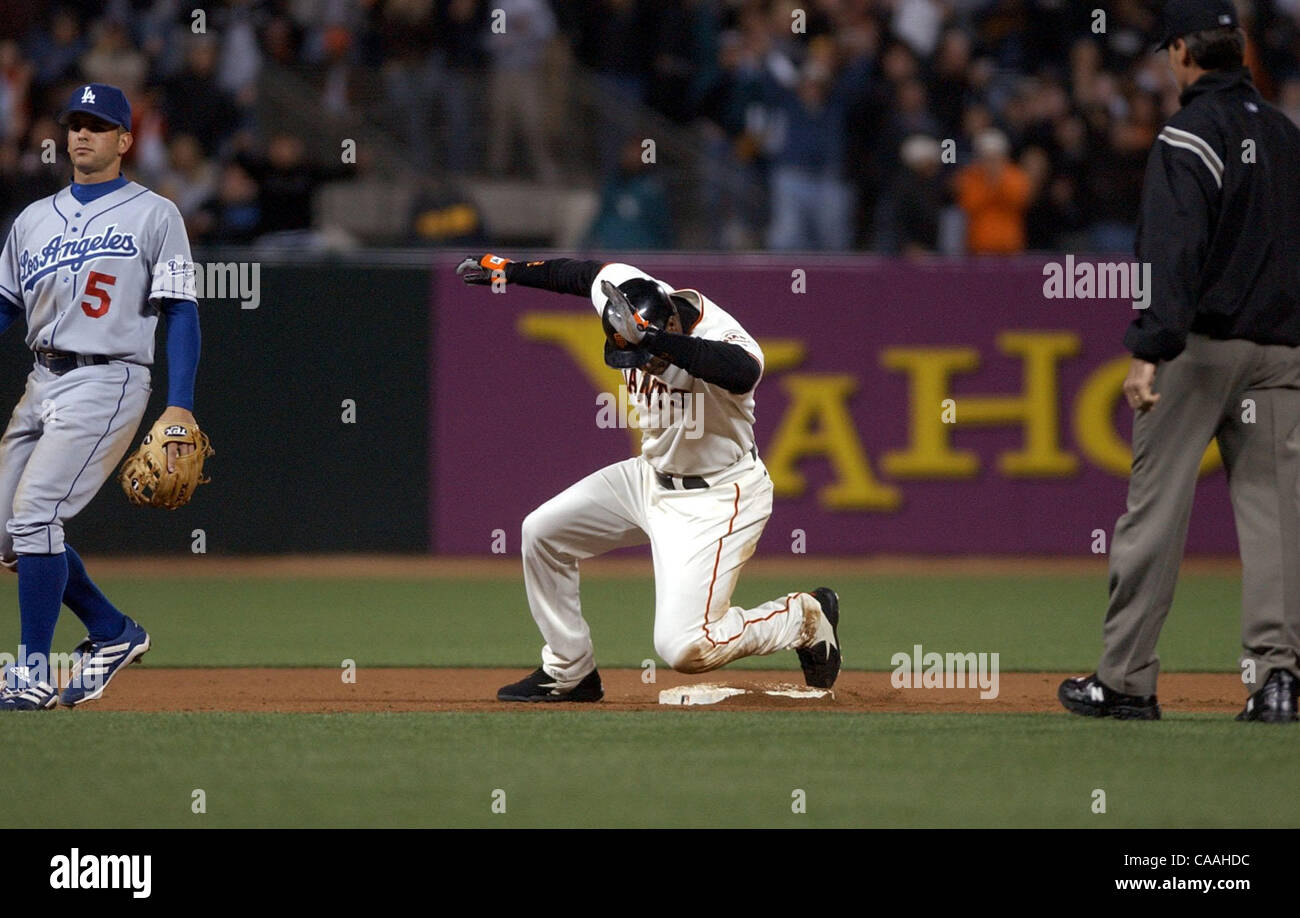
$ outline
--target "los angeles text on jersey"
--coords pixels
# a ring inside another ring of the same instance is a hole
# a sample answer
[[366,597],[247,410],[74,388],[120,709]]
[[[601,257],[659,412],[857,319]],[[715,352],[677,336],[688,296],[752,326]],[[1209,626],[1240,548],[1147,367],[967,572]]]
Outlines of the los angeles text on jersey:
[[51,867],[50,886],[55,889],[130,889],[134,898],[148,898],[151,894],[151,855],[107,855],[81,854],[79,849],[74,847],[68,855],[55,855],[50,862]]
[[78,272],[87,261],[104,256],[135,256],[138,252],[134,233],[118,233],[114,223],[95,236],[65,241],[62,233],[54,235],[35,254],[26,249],[20,252],[18,260],[20,282],[24,290],[31,291],[37,279],[62,267]]

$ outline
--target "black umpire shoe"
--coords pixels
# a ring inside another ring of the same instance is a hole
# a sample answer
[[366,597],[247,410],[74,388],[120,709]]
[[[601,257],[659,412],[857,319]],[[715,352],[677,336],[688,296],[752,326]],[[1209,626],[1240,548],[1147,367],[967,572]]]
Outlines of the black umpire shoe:
[[498,701],[519,702],[599,702],[603,697],[603,687],[598,671],[594,670],[578,683],[570,689],[562,690],[557,687],[555,679],[539,668],[519,682],[501,688],[497,695]]
[[1248,721],[1272,723],[1287,723],[1297,721],[1297,694],[1300,689],[1295,676],[1287,670],[1272,670],[1263,686],[1250,696],[1243,711],[1236,717],[1236,721]]
[[810,593],[820,604],[824,620],[819,625],[807,647],[796,649],[807,685],[819,688],[831,688],[835,682],[841,669],[842,659],[838,641],[839,602],[837,594],[829,587],[821,587]]
[[1069,712],[1079,715],[1097,717],[1112,717],[1118,719],[1160,720],[1161,712],[1155,695],[1145,696],[1128,695],[1115,691],[1104,685],[1095,673],[1088,676],[1065,679],[1058,691],[1058,699]]

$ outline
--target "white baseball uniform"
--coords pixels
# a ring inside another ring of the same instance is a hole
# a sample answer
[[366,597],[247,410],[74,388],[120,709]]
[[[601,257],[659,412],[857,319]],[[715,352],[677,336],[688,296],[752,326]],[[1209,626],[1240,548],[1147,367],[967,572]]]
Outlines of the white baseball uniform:
[[[753,553],[772,509],[772,483],[754,447],[754,390],[736,395],[692,376],[680,367],[671,366],[656,378],[635,369],[623,370],[625,384],[642,424],[642,454],[594,472],[540,506],[523,521],[522,546],[525,583],[532,614],[544,638],[543,668],[561,690],[576,684],[596,667],[590,631],[580,612],[578,562],[619,547],[651,543],[656,587],[654,646],[671,668],[685,672],[707,672],[740,658],[801,646],[810,638],[821,605],[809,593],[792,593],[748,610],[730,602],[742,566]],[[697,337],[738,344],[763,365],[763,351],[733,317],[696,290],[676,290],[655,280],[666,291],[687,299],[701,313],[690,333]],[[648,275],[626,264],[609,264],[598,273],[590,297],[599,314],[606,303],[600,282],[618,283]],[[686,488],[682,476],[700,476],[708,487]]]
[[159,303],[164,300],[195,300],[194,268],[183,220],[173,203],[136,183],[127,183],[83,205],[67,188],[28,206],[17,218],[0,254],[0,295],[26,313],[27,342],[32,351],[76,355],[78,366],[59,375],[37,362],[0,443],[0,559],[11,567],[17,554],[56,554],[63,551],[63,525],[91,500],[125,454],[147,406]]

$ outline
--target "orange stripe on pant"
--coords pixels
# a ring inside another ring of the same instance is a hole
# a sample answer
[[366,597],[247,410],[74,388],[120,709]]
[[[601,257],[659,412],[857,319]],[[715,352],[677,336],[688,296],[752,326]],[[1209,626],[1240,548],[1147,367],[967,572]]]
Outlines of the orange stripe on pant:
[[739,511],[740,488],[739,483],[734,483],[736,491],[732,515],[729,522],[728,531],[718,541],[714,565],[707,598],[702,629],[705,638],[712,647],[716,648],[733,642],[742,636],[746,626],[769,620],[774,617],[788,612],[791,599],[801,594],[797,593],[788,595],[784,606],[761,618],[743,621],[741,630],[733,637],[723,641],[715,641],[709,633],[709,613],[711,609],[713,591],[715,586],[723,539],[732,534],[734,530],[734,524]]

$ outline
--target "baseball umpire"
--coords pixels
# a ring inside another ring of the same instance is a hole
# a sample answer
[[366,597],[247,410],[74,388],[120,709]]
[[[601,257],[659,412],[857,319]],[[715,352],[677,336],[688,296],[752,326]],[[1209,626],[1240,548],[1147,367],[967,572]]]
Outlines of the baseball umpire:
[[1150,155],[1144,183],[1136,254],[1152,271],[1152,302],[1132,323],[1123,339],[1133,358],[1122,390],[1134,412],[1133,457],[1126,512],[1117,523],[1112,543],[1102,657],[1094,675],[1064,681],[1057,696],[1073,714],[1158,720],[1156,641],[1173,599],[1201,456],[1213,437],[1225,461],[1243,568],[1241,666],[1250,695],[1238,721],[1294,722],[1300,661],[1300,198],[1294,186],[1300,174],[1300,129],[1260,97],[1243,62],[1245,40],[1231,0],[1177,0],[1166,5],[1164,49],[1181,90],[1181,108],[1161,130]]
[[[75,90],[59,119],[67,127],[67,150],[73,165],[71,185],[28,206],[17,218],[0,254],[0,333],[22,318],[35,363],[0,443],[0,562],[17,572],[22,644],[0,690],[0,710],[31,711],[78,705],[98,698],[114,675],[150,649],[149,633],[104,597],[65,538],[65,524],[91,501],[126,451],[147,407],[158,315],[167,315],[168,405],[151,432],[124,485],[132,499],[165,498],[175,506],[189,498],[208,450],[191,412],[200,341],[194,269],[185,228],[176,205],[121,175],[122,158],[132,145],[130,105],[120,88],[92,82]],[[49,652],[57,619],[65,603],[88,628],[60,696]]]
[[654,644],[661,657],[676,671],[708,672],[742,657],[795,649],[808,685],[829,689],[840,671],[838,596],[829,587],[787,594],[750,610],[730,603],[742,567],[753,553],[772,509],[772,483],[754,445],[754,391],[762,374],[763,354],[757,343],[732,316],[697,290],[673,288],[630,265],[561,258],[520,264],[491,254],[463,260],[456,270],[468,284],[504,282],[590,298],[605,327],[605,364],[621,371],[642,432],[641,454],[589,474],[529,514],[522,526],[524,576],[529,605],[545,641],[540,669],[499,691],[498,700],[516,702],[596,702],[604,696],[592,642],[579,602],[579,562],[619,547],[651,543],[656,589]]

